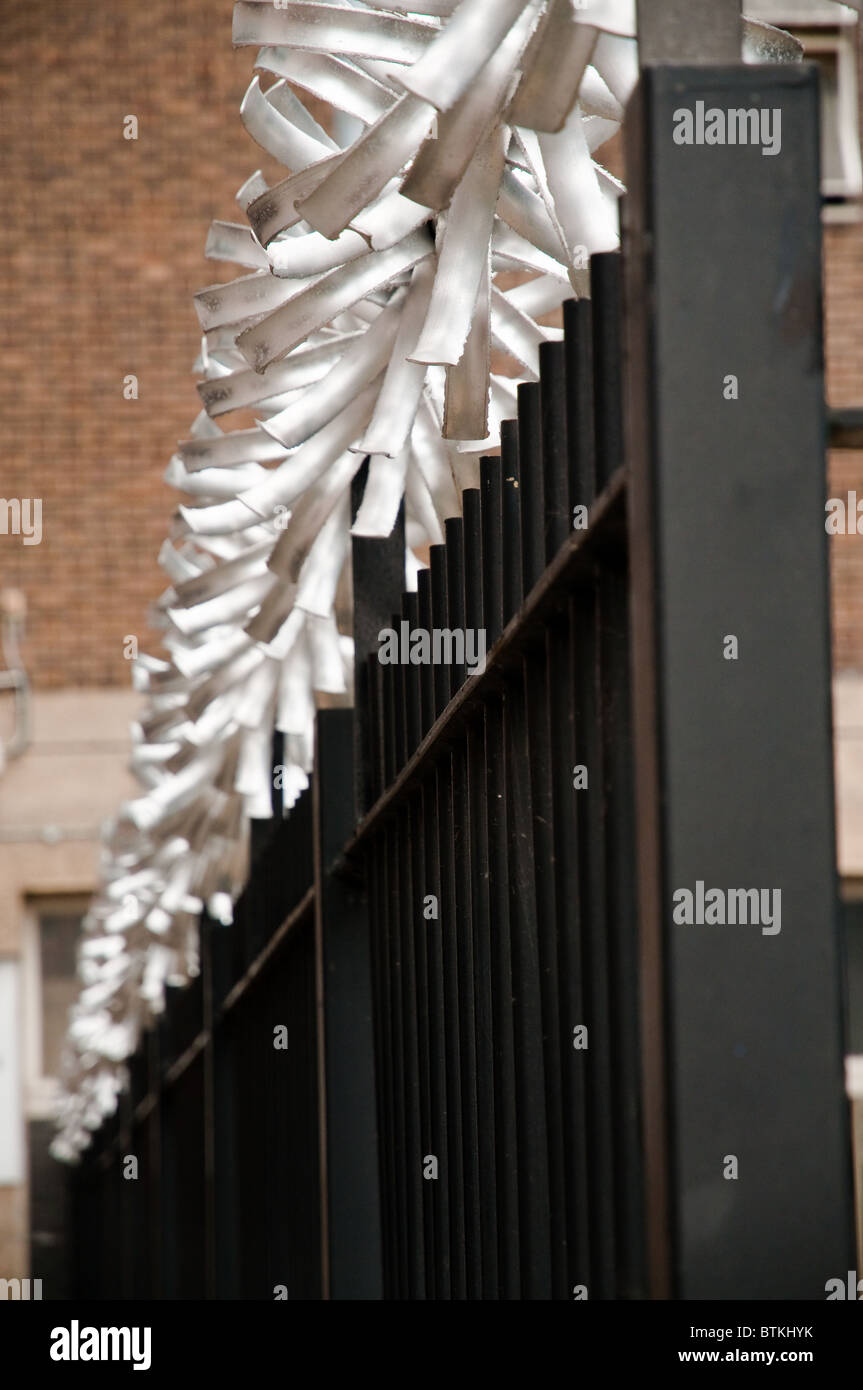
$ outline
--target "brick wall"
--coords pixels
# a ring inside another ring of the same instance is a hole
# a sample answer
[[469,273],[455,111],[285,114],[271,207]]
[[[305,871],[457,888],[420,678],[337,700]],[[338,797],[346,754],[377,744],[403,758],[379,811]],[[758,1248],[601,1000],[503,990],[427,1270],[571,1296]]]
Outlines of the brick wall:
[[[37,546],[0,534],[0,584],[24,588],[29,606],[25,658],[36,687],[128,685],[129,667],[122,654],[123,635],[133,633],[152,648],[146,625],[147,606],[166,584],[155,562],[175,496],[160,480],[177,438],[185,437],[199,406],[191,369],[200,338],[190,296],[197,288],[238,273],[202,258],[207,227],[214,216],[242,220],[233,195],[248,174],[268,160],[242,129],[237,110],[250,73],[250,53],[230,49],[232,0],[67,0],[62,4],[32,0],[0,7],[0,108],[3,112],[2,176],[6,194],[0,226],[0,428],[3,444],[0,496],[43,498],[43,541]],[[123,400],[123,377],[130,372],[139,378],[139,400]],[[123,139],[123,118],[132,113],[139,119],[139,140]]]

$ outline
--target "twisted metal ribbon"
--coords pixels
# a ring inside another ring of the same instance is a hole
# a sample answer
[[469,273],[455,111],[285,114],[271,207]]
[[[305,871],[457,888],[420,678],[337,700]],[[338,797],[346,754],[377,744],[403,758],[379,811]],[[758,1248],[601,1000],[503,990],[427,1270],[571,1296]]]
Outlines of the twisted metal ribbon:
[[[616,131],[638,73],[633,0],[378,0],[376,5],[295,0],[240,0],[234,11],[233,42],[258,49],[240,117],[252,138],[288,172],[271,187],[255,172],[237,195],[246,223],[214,222],[206,256],[238,265],[240,277],[194,296],[203,336],[197,368],[202,411],[167,467],[166,481],[184,495],[159,559],[170,583],[153,610],[168,658],[139,657],[133,679],[148,701],[133,731],[132,766],[144,791],[121,809],[104,836],[102,888],[88,911],[79,960],[82,989],[70,1019],[55,1157],[74,1159],[114,1107],[142,1027],[164,1007],[165,985],[185,983],[198,969],[198,918],[204,907],[226,925],[248,870],[248,820],[271,816],[273,728],[284,734],[283,801],[288,810],[306,785],[312,761],[315,693],[350,694],[353,646],[336,619],[348,592],[345,570],[352,535],[387,537],[405,499],[407,583],[415,584],[418,547],[443,541],[442,521],[460,511],[460,490],[477,483],[479,455],[497,447],[501,420],[515,414],[517,384],[537,379],[539,346],[561,336],[553,317],[565,298],[587,294],[589,256],[618,246],[618,181],[593,157]],[[798,56],[793,41],[766,26],[747,24],[745,56],[754,61]],[[361,506],[352,522],[350,484],[365,458],[370,460]],[[309,95],[337,113],[332,135],[310,114]]]

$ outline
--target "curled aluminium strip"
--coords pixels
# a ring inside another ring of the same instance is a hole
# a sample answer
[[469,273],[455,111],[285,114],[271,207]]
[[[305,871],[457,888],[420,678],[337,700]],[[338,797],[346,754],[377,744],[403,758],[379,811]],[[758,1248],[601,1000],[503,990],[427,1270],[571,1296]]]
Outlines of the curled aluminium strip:
[[[338,628],[351,535],[387,536],[404,498],[408,546],[406,580],[415,582],[418,547],[443,540],[443,521],[460,510],[460,489],[475,482],[478,456],[497,446],[501,420],[515,413],[517,382],[537,379],[540,344],[561,336],[548,320],[568,296],[586,294],[588,256],[616,247],[619,185],[594,158],[618,126],[638,72],[633,0],[376,0],[376,4],[241,0],[234,10],[233,44],[255,49],[255,73],[240,109],[247,132],[286,172],[272,187],[256,172],[237,194],[246,223],[214,222],[205,249],[211,259],[236,263],[240,275],[194,296],[203,337],[197,369],[202,411],[167,467],[166,481],[184,496],[159,559],[170,585],[152,610],[167,658],[140,657],[133,678],[148,700],[133,733],[132,765],[143,793],[122,808],[103,840],[102,888],[88,912],[80,955],[81,994],[71,1016],[55,1156],[74,1160],[115,1103],[141,1028],[164,1007],[165,985],[185,983],[198,969],[198,919],[203,909],[227,924],[248,869],[248,819],[271,816],[271,732],[284,734],[283,801],[288,809],[307,784],[312,758],[316,692],[350,695],[352,643]],[[746,56],[752,61],[797,56],[786,37],[764,26],[746,26]],[[362,502],[352,520],[351,483],[366,457],[370,460]],[[332,131],[323,129],[309,109],[309,96],[335,112]]]

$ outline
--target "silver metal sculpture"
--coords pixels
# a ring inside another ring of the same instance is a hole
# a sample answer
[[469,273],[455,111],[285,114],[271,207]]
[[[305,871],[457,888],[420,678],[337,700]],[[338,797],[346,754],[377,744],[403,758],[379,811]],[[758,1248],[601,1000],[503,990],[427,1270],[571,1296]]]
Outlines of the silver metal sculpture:
[[[593,157],[616,131],[637,74],[634,0],[382,0],[376,4],[243,0],[234,7],[234,44],[256,48],[255,73],[240,110],[247,131],[287,172],[273,187],[255,173],[237,194],[248,223],[214,223],[206,255],[241,267],[240,277],[194,296],[204,338],[197,366],[203,410],[169,464],[166,480],[185,495],[159,559],[170,583],[154,610],[169,659],[139,658],[134,679],[148,701],[134,732],[132,765],[145,790],[121,810],[105,838],[103,885],[88,914],[80,957],[82,989],[70,1026],[56,1157],[75,1158],[114,1103],[142,1025],[163,1007],[165,983],[185,983],[198,969],[197,919],[204,906],[226,924],[246,874],[248,818],[271,815],[271,730],[284,733],[284,805],[289,808],[305,786],[311,765],[315,692],[346,693],[352,678],[352,650],[334,615],[352,535],[387,536],[405,497],[408,584],[415,582],[418,546],[441,541],[443,519],[460,511],[460,489],[477,481],[477,458],[497,445],[501,420],[515,413],[517,382],[537,379],[539,345],[561,335],[547,320],[567,297],[587,294],[589,256],[617,246],[619,182]],[[749,25],[747,55],[758,61],[769,44],[789,57],[787,36]],[[320,127],[303,100],[308,93],[338,112],[334,135]],[[366,456],[371,460],[361,506],[352,525],[349,489]],[[256,424],[223,430],[224,417],[251,410]],[[502,288],[498,276],[514,270],[520,283]]]

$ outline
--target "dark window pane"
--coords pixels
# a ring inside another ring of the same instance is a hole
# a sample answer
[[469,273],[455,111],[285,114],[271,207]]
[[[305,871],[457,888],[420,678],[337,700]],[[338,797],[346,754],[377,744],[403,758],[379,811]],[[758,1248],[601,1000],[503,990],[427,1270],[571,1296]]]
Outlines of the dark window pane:
[[843,903],[846,943],[846,956],[848,969],[849,1049],[852,1053],[863,1054],[863,901],[854,900]]
[[39,915],[42,1003],[42,1047],[43,1051],[42,1072],[46,1077],[59,1075],[62,1046],[68,1019],[68,1012],[78,993],[78,984],[76,972],[76,952],[82,919],[82,913],[41,910]]

